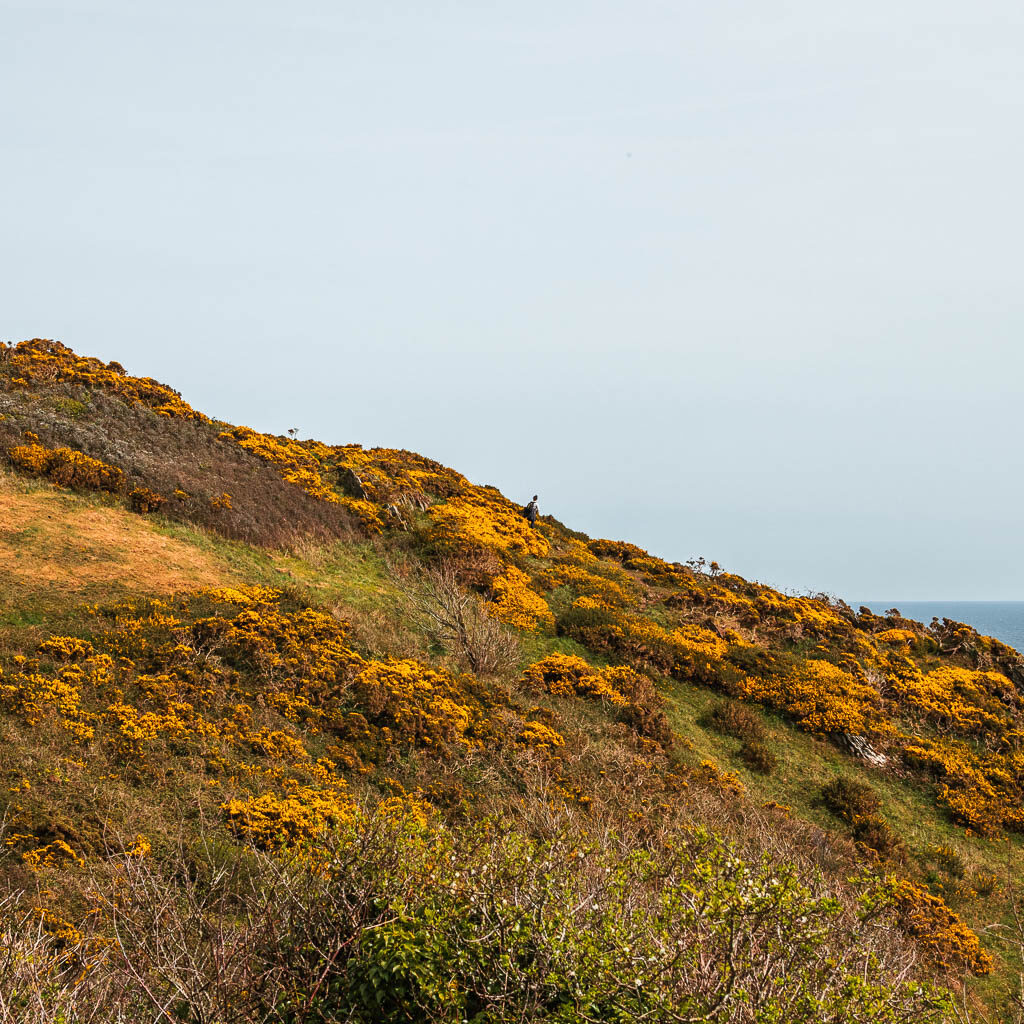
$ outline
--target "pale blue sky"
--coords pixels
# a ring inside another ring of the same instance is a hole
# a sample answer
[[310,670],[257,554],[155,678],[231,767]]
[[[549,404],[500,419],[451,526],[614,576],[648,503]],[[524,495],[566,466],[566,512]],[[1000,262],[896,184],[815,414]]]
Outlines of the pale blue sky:
[[207,413],[267,430],[416,449],[521,499],[539,491],[543,510],[593,534],[631,539],[670,559],[703,554],[740,573],[789,588],[910,598],[1023,598],[1021,403],[1023,300],[1020,279],[1024,214],[1024,7],[1010,2],[629,2],[404,3],[96,0],[0,0],[0,338],[51,337],[172,384]]

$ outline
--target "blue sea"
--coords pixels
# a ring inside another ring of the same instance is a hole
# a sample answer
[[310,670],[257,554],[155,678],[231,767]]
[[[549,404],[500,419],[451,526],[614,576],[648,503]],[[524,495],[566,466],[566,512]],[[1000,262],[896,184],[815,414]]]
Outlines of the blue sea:
[[994,601],[872,601],[850,602],[855,609],[865,605],[878,615],[895,606],[904,617],[929,624],[933,617],[952,619],[973,626],[979,633],[997,638],[1020,652],[1024,652],[1024,601],[1000,602]]

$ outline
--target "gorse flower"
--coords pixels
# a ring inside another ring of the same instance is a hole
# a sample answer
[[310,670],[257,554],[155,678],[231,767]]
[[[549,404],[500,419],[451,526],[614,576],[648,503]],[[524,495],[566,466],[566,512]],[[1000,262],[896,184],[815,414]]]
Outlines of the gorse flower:
[[549,552],[549,544],[540,531],[532,529],[516,507],[505,501],[501,501],[478,489],[472,493],[457,497],[428,509],[433,524],[430,536],[439,545],[455,552],[471,551],[476,548],[491,549],[500,553],[509,552],[541,557]]
[[125,473],[119,468],[66,447],[48,449],[34,441],[28,444],[12,447],[8,452],[8,457],[15,468],[28,475],[47,478],[59,486],[117,493],[124,488]]
[[491,584],[493,598],[492,613],[500,620],[516,628],[527,631],[535,631],[552,627],[554,623],[554,618],[546,601],[532,589],[530,576],[513,566],[507,566],[503,575],[496,577]]
[[178,392],[150,378],[141,378],[128,375],[120,365],[112,362],[105,364],[100,360],[76,355],[71,349],[56,341],[40,339],[19,342],[10,350],[9,359],[15,371],[21,374],[24,383],[44,383],[64,382],[105,390],[117,395],[128,402],[138,402],[149,407],[162,416],[208,422],[207,418],[183,401]]

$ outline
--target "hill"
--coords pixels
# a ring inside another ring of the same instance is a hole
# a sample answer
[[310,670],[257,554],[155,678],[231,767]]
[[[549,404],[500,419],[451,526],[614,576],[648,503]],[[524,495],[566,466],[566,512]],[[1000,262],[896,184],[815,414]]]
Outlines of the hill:
[[1018,910],[1024,812],[1024,658],[963,624],[874,615],[827,597],[786,595],[700,559],[669,563],[627,542],[591,538],[545,515],[531,530],[515,500],[416,453],[277,437],[211,419],[167,386],[45,340],[0,348],[0,755],[0,1020],[35,1021],[930,1021],[1018,1019],[1023,938]]

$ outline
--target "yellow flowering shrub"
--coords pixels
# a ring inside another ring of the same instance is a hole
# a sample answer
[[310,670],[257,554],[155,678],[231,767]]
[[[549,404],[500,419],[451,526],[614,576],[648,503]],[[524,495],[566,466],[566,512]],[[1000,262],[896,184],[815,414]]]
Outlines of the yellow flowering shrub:
[[141,712],[134,706],[116,702],[107,707],[107,722],[112,726],[111,738],[123,758],[137,761],[143,758],[146,746],[163,734],[175,737],[185,736],[189,729],[189,722],[178,715],[179,710],[192,711],[191,706],[184,706],[162,713],[150,711]]
[[540,580],[547,588],[552,589],[561,586],[571,586],[579,595],[594,599],[607,606],[624,606],[630,602],[622,584],[606,577],[589,571],[577,565],[569,563],[552,566],[541,575]]
[[707,662],[719,660],[728,651],[728,642],[713,632],[695,624],[685,624],[675,628],[666,628],[651,619],[633,615],[623,615],[614,620],[607,634],[612,647],[633,659],[670,673],[687,676],[693,671],[695,659]]
[[892,628],[873,635],[872,639],[877,643],[901,645],[908,645],[913,643],[918,639],[915,633],[906,629]]
[[[0,672],[0,708],[19,715],[28,726],[36,726],[52,720],[84,742],[93,738],[96,722],[102,717],[84,706],[83,693],[103,692],[111,685],[114,677],[114,665],[110,655],[102,654],[87,654],[74,664],[65,665],[50,674],[33,671],[17,671],[9,675]],[[46,640],[41,646],[49,654],[52,648],[66,652],[73,647],[68,637],[55,637],[52,645]]]
[[299,739],[281,730],[263,730],[249,733],[248,739],[255,751],[269,758],[294,763],[309,760],[310,756],[305,747]]
[[977,935],[940,899],[907,879],[890,879],[887,888],[895,903],[901,927],[914,937],[934,965],[942,969],[959,973],[968,971],[976,975],[990,974],[994,965],[993,959],[981,946]]
[[48,868],[63,867],[70,865],[82,866],[85,862],[83,858],[78,855],[66,841],[58,839],[51,842],[42,847],[35,848],[22,854],[22,862],[31,871],[38,872]]
[[361,445],[346,445],[329,448],[329,457],[340,479],[356,491],[355,497],[362,497],[377,505],[394,505],[423,509],[429,506],[433,498],[447,498],[470,489],[469,483],[463,476],[433,460],[409,451],[383,448],[364,449]]
[[166,502],[166,498],[147,487],[141,486],[133,489],[129,495],[129,503],[132,511],[141,514],[148,514],[159,510]]
[[463,700],[463,692],[450,674],[430,670],[414,660],[369,661],[354,679],[353,690],[368,720],[392,730],[398,737],[423,746],[434,746],[441,743],[466,742],[465,734],[473,718],[471,709]]
[[804,663],[795,672],[766,679],[759,677],[746,677],[737,684],[738,695],[767,703],[793,716],[802,728],[815,733],[845,732],[860,735],[885,728],[881,696],[871,684],[826,661],[812,659]]
[[387,779],[393,795],[380,801],[375,808],[370,810],[360,809],[361,817],[364,827],[376,819],[393,824],[399,824],[417,830],[425,829],[436,817],[433,807],[423,799],[421,791],[409,793],[395,779]]
[[141,834],[137,834],[135,839],[131,846],[124,850],[125,856],[135,858],[143,858],[149,856],[152,851],[152,845],[148,838]]
[[8,457],[15,468],[28,475],[46,478],[59,486],[117,493],[124,487],[125,477],[122,469],[66,447],[49,449],[34,441],[28,444],[12,447],[8,452]]
[[890,677],[894,692],[914,711],[922,713],[932,721],[964,733],[1001,732],[1008,728],[1007,712],[1015,698],[1015,689],[1009,679],[1000,673],[979,671],[960,667],[942,666],[924,675],[915,671],[896,674]]
[[564,557],[566,562],[579,566],[595,566],[601,564],[600,560],[590,549],[588,545],[581,540],[571,537],[565,542]]
[[536,721],[528,721],[515,739],[518,744],[542,750],[553,750],[564,745],[565,741],[563,736],[545,723]]
[[212,588],[204,592],[202,596],[213,602],[241,606],[266,605],[273,605],[280,594],[278,590],[268,587],[256,585],[236,588],[228,587]]
[[508,502],[500,502],[484,493],[483,489],[477,489],[472,492],[453,498],[442,504],[432,506],[428,511],[432,523],[430,531],[430,538],[440,546],[453,551],[470,551],[481,547],[499,552],[511,552],[542,557],[549,553],[549,543],[539,531],[533,529],[515,506]]
[[348,679],[362,660],[347,644],[347,627],[329,614],[308,608],[287,612],[279,606],[280,592],[267,588],[250,587],[239,590],[225,589],[210,591],[208,596],[225,603],[240,605],[242,610],[230,617],[220,615],[197,619],[192,627],[190,640],[193,644],[204,645],[216,643],[229,663],[236,667],[254,669],[264,678],[277,680],[290,685],[274,687],[279,692],[303,692],[307,699]]
[[736,593],[712,579],[677,574],[671,578],[671,585],[676,589],[663,600],[667,607],[689,613],[712,614],[717,623],[736,625],[753,628],[762,622],[762,614],[752,597],[744,593]]
[[726,793],[736,796],[742,796],[746,791],[742,782],[734,772],[722,770],[715,762],[708,760],[702,760],[695,774],[698,779],[717,788]]
[[689,578],[689,571],[681,566],[650,555],[628,556],[622,560],[624,565],[634,572],[639,573],[652,582],[679,583]]
[[817,598],[803,597],[790,597],[784,602],[791,608],[795,618],[804,630],[818,634],[827,634],[836,628],[842,631],[848,630],[849,626],[845,619],[838,615],[826,601]]
[[528,575],[513,566],[507,566],[503,575],[497,577],[491,582],[492,601],[490,607],[491,613],[502,622],[521,630],[531,632],[543,629],[550,629],[554,624],[554,618],[544,598],[531,589],[531,581]]
[[935,778],[938,784],[938,802],[947,809],[956,822],[982,835],[995,836],[1005,827],[1018,831],[1024,830],[1021,808],[1024,798],[1021,769],[1024,758],[1017,754],[1004,755],[998,752],[979,752],[965,742],[951,737],[937,739],[919,738],[904,745],[903,754],[909,764],[926,772]]
[[328,829],[352,820],[356,812],[356,805],[341,780],[332,788],[321,790],[304,787],[283,797],[271,792],[246,799],[232,799],[221,805],[228,827],[233,834],[260,849],[275,850],[303,844],[315,839]]
[[722,659],[728,650],[728,642],[716,633],[703,627],[692,624],[684,624],[672,630],[670,635],[672,639],[691,652],[695,652],[711,660]]
[[623,705],[627,703],[627,699],[610,684],[606,675],[576,656],[555,653],[529,666],[523,673],[523,681],[532,688],[544,690],[554,695],[567,696],[577,695],[598,697],[609,700],[612,704]]
[[150,378],[141,378],[128,375],[118,363],[105,363],[92,357],[81,357],[59,342],[43,339],[33,339],[18,343],[9,352],[8,357],[14,369],[25,383],[38,384],[68,383],[108,391],[129,402],[138,402],[152,409],[160,416],[209,422],[208,418],[184,402],[177,391]]
[[350,512],[372,533],[382,533],[386,524],[379,514],[378,507],[369,501],[342,496],[338,502]]
[[283,478],[299,487],[313,497],[330,502],[336,502],[340,500],[325,478],[323,466],[318,458],[308,450],[305,444],[295,439],[260,433],[244,426],[238,426],[220,434],[222,439],[233,441],[246,450],[274,465]]
[[68,662],[75,661],[91,656],[94,652],[94,646],[88,641],[77,637],[61,636],[52,636],[38,645],[38,652],[56,661]]
[[[346,645],[347,627],[332,616],[307,608],[286,610],[277,591],[259,586],[201,592],[167,602],[157,599],[114,606],[96,615],[114,623],[106,633],[97,633],[93,642],[55,635],[38,647],[56,666],[45,673],[23,658],[15,660],[15,671],[0,671],[0,709],[18,715],[30,728],[52,721],[92,747],[93,753],[107,753],[114,765],[136,772],[150,773],[171,753],[189,752],[218,764],[230,750],[235,758],[257,756],[258,771],[277,778],[285,769],[326,785],[335,771],[314,760],[296,726],[312,736],[326,729],[339,731],[351,704],[350,682],[367,664]],[[404,728],[432,742],[465,732],[470,712],[455,698],[461,692],[453,680],[423,702],[417,725],[406,722],[415,709],[395,707],[389,722],[399,739]],[[260,692],[240,689],[239,679],[247,678]],[[274,724],[258,719],[280,715]]]
[[587,545],[591,553],[600,558],[611,559],[622,561],[632,558],[650,558],[646,551],[632,543],[603,539],[591,540]]
[[330,446],[316,441],[269,435],[239,425],[223,432],[221,438],[235,443],[274,466],[281,476],[316,499],[341,505],[373,533],[381,533],[391,519],[401,522],[395,514],[398,505],[422,509],[430,504],[432,495],[448,496],[469,489],[468,483],[461,475],[417,454],[400,450],[378,448],[365,450],[359,445]]

